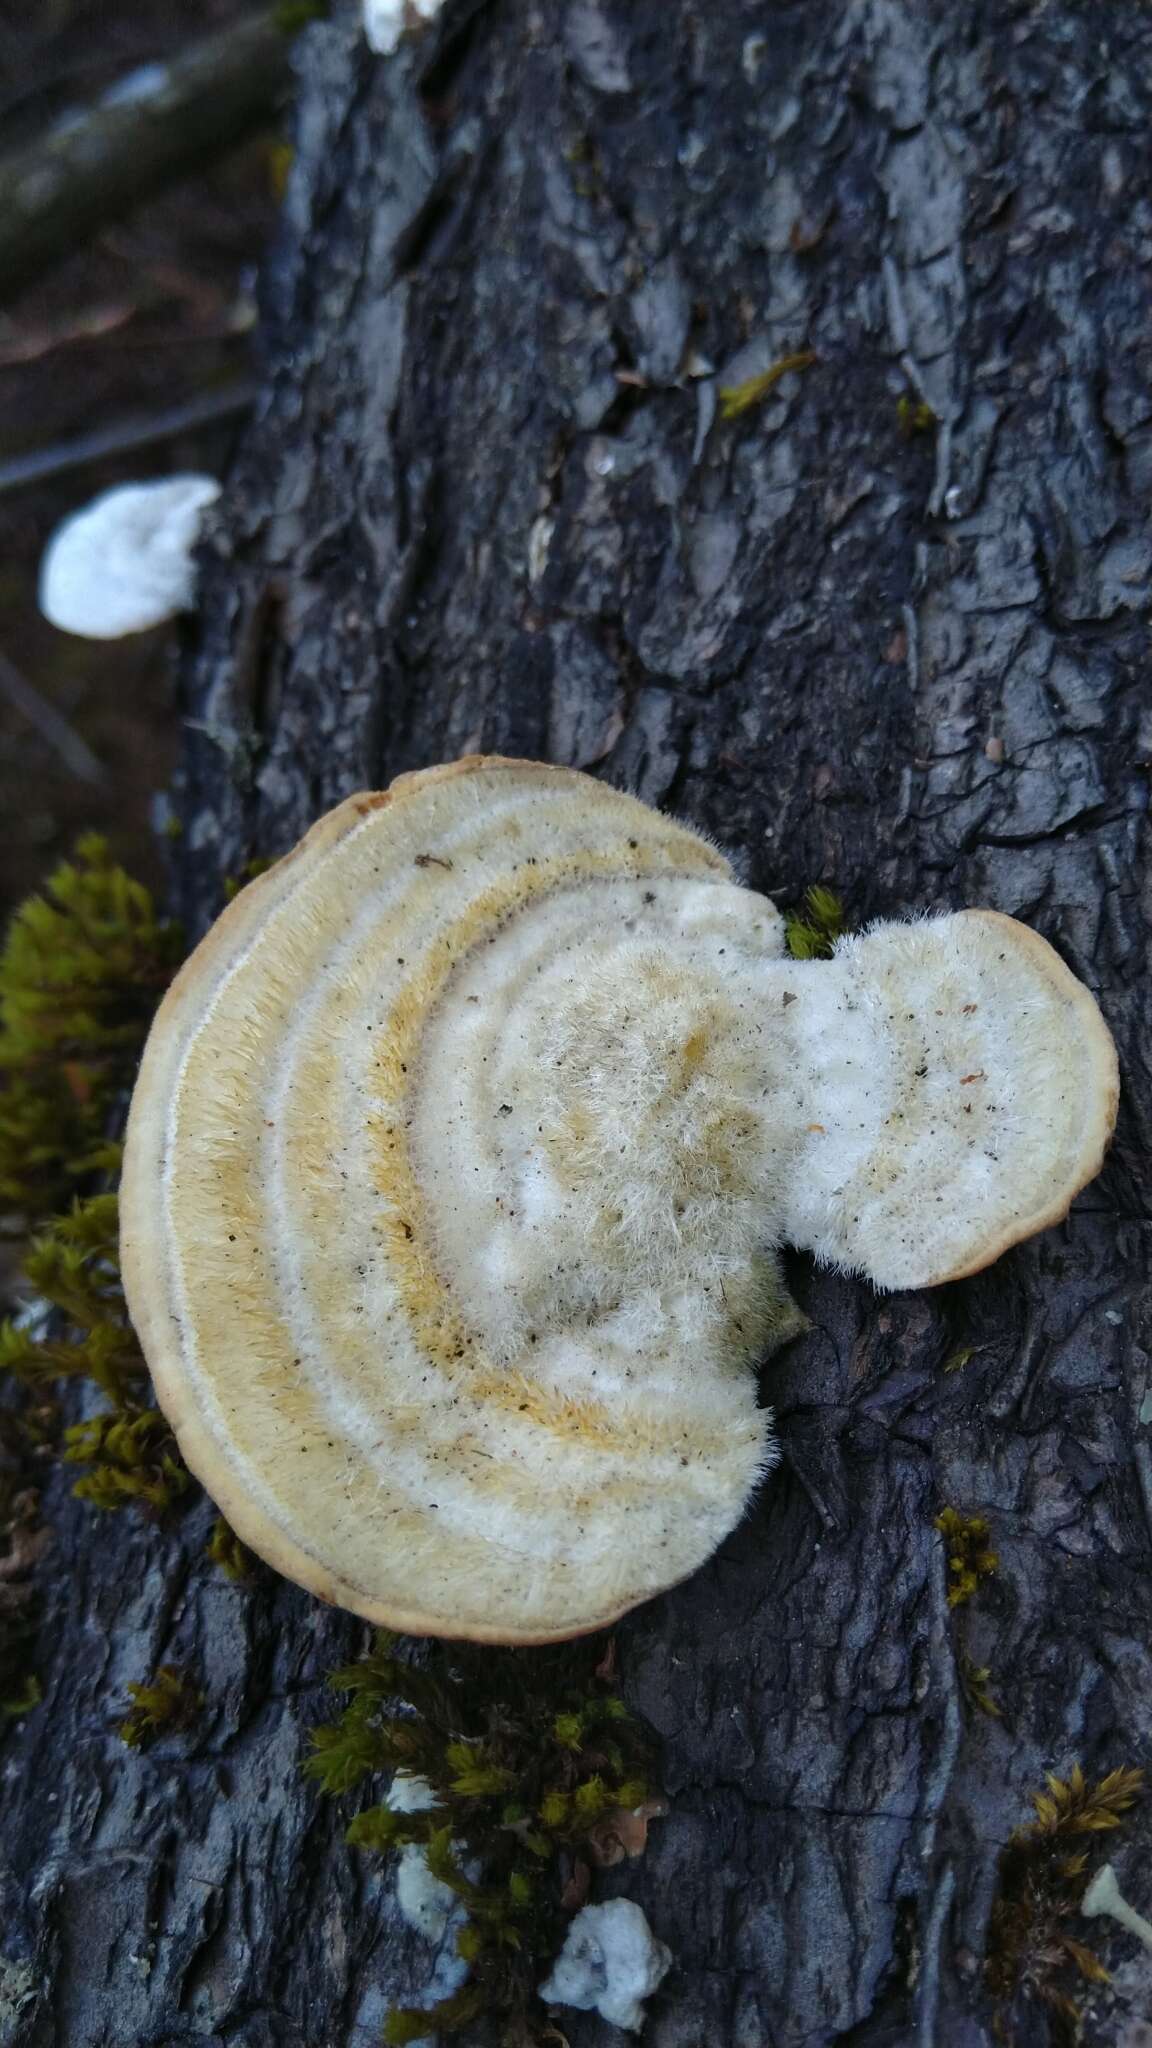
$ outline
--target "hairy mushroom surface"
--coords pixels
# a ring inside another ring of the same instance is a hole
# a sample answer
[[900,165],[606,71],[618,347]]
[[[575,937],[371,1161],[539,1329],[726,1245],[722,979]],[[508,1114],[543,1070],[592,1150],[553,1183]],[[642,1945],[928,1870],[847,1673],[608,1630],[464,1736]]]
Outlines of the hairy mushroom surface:
[[73,634],[99,640],[114,639],[155,627],[191,605],[195,584],[194,552],[206,509],[220,497],[220,486],[212,477],[190,474],[111,488],[64,521],[53,534],[44,553],[39,578],[39,606],[50,623]]
[[289,1577],[358,1613],[405,1630],[528,1644],[593,1630],[700,1566],[737,1521],[774,1452],[751,1367],[801,1322],[781,1283],[774,1247],[788,1242],[896,1288],[965,1275],[1059,1216],[1100,1164],[1116,1106],[1115,1050],[1093,1000],[1041,938],[996,912],[971,912],[877,929],[841,943],[832,961],[790,960],[775,906],[735,883],[725,858],[692,831],[573,771],[483,757],[401,778],[386,794],[351,797],[229,907],[183,969],[156,1018],[131,1107],[122,1198],[124,1283],[160,1398],[188,1460],[244,1539]]

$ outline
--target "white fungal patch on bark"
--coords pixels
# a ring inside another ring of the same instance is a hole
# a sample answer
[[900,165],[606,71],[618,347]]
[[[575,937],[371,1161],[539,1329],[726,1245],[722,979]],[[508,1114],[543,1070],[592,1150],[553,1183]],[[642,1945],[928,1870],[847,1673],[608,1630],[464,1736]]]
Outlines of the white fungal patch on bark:
[[428,1781],[418,1774],[398,1772],[394,1778],[385,1802],[391,1810],[398,1813],[412,1813],[433,1810],[439,1803],[435,1791]]
[[[462,1984],[470,1967],[456,1952],[456,1936],[466,1919],[466,1910],[457,1895],[430,1871],[424,1847],[417,1842],[403,1845],[396,1866],[396,1899],[400,1912],[409,1926],[440,1948],[431,1977],[414,2003],[429,2007],[446,1998]],[[432,1787],[422,1776],[397,1772],[385,1802],[395,1812],[428,1811],[440,1804]],[[412,2047],[421,2048],[424,2041],[431,2043],[436,2037],[428,2035]]]
[[644,2001],[658,1988],[672,1964],[671,1950],[654,1936],[641,1907],[631,1900],[619,1899],[584,1907],[571,1921],[563,1948],[548,1978],[538,1987],[544,2001],[584,2010],[596,2009],[605,2020],[628,2031],[639,2032],[644,2022]]
[[[454,1917],[460,1921],[459,1901],[449,1886],[431,1873],[423,1844],[407,1843],[401,1849],[396,1868],[396,1896],[401,1913],[409,1925],[432,1941],[442,1941]],[[439,1803],[433,1789],[426,1779],[415,1774],[397,1773],[385,1802],[395,1812],[408,1813],[432,1810]]]
[[751,1367],[800,1324],[780,1280],[776,1247],[791,1242],[890,1286],[929,1284],[981,1263],[1061,1210],[1098,1163],[1114,1105],[1114,1054],[1092,1000],[1040,939],[990,912],[884,927],[843,944],[832,962],[792,962],[774,905],[733,883],[726,861],[700,838],[614,791],[567,771],[496,760],[404,777],[388,797],[353,798],[225,913],[159,1013],[132,1108],[123,1198],[125,1280],[160,1395],[188,1457],[242,1535],[282,1570],[357,1611],[411,1630],[525,1642],[595,1628],[698,1567],[737,1522],[774,1453]]

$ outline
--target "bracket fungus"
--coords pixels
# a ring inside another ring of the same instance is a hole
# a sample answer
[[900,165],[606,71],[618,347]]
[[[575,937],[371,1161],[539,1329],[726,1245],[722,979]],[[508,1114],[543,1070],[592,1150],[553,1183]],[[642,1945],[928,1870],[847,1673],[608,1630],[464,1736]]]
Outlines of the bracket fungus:
[[48,621],[63,630],[92,639],[109,640],[146,630],[166,621],[191,605],[195,586],[194,551],[206,509],[220,497],[220,485],[208,476],[190,474],[109,489],[67,519],[54,531],[43,556],[39,580],[39,605]]
[[817,962],[790,959],[773,904],[735,883],[725,857],[694,832],[578,772],[479,757],[400,778],[387,793],[351,797],[233,902],[184,967],[156,1017],[130,1111],[123,1193],[123,1268],[130,1306],[164,1407],[187,1459],[246,1543],[317,1595],[405,1631],[527,1644],[597,1629],[699,1567],[736,1523],[775,1453],[751,1368],[802,1324],[780,1278],[776,1248],[788,1243],[891,1289],[935,1284],[977,1271],[1017,1240],[1057,1220],[1101,1164],[1117,1101],[1115,1050],[1092,997],[1040,937],[987,910],[874,927]]

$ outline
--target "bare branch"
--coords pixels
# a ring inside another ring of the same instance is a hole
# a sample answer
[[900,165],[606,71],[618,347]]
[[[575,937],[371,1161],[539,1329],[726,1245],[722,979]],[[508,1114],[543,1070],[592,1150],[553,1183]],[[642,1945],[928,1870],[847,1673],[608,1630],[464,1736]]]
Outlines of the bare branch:
[[58,711],[27,679],[7,656],[0,654],[0,694],[35,728],[73,776],[90,784],[98,785],[107,782],[107,771],[87,744]]
[[204,160],[228,149],[273,111],[286,83],[292,29],[299,24],[299,10],[279,6],[263,10],[198,43],[170,62],[141,67],[82,115],[58,123],[34,145],[0,163],[0,301],[7,301],[101,229]]
[[18,456],[0,466],[0,495],[35,484],[66,472],[159,443],[246,412],[252,404],[253,390],[246,380],[239,380],[153,414],[119,422],[85,435]]

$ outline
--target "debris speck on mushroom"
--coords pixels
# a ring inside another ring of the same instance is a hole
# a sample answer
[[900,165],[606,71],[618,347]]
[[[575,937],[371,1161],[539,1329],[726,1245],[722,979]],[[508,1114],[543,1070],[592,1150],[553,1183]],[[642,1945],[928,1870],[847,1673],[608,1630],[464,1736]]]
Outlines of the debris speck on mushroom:
[[695,833],[585,775],[534,763],[478,757],[399,779],[388,793],[351,797],[232,903],[183,969],[156,1017],[131,1108],[122,1195],[124,1284],[161,1401],[187,1458],[242,1539],[290,1578],[363,1616],[409,1632],[531,1644],[597,1629],[700,1567],[737,1523],[776,1455],[753,1368],[804,1324],[784,1285],[777,1253],[789,1244],[890,1289],[934,1285],[971,1273],[1058,1218],[1100,1166],[1116,1110],[1116,1052],[1093,999],[1041,937],[991,910],[884,925],[839,942],[831,960],[789,958],[776,906],[734,882],[725,857]]

